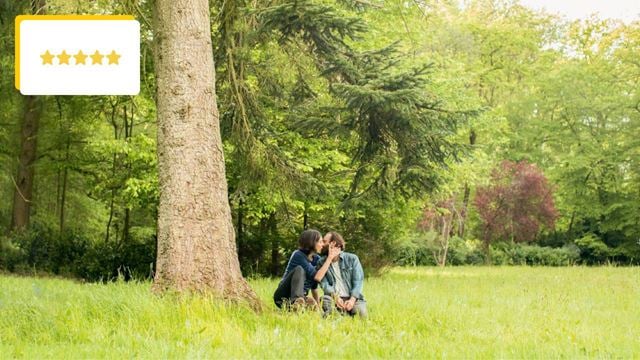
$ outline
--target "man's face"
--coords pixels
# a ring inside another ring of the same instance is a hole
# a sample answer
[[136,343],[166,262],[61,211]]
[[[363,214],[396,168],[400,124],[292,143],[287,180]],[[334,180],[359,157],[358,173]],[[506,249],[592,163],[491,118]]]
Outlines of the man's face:
[[321,241],[322,243],[322,249],[321,254],[323,255],[327,255],[328,253],[331,235],[330,234],[326,234]]

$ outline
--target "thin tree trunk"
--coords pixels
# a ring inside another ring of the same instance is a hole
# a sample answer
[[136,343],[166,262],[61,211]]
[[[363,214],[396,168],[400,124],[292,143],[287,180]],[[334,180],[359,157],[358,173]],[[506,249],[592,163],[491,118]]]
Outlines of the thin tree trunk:
[[124,243],[128,242],[129,238],[130,228],[130,220],[131,214],[130,216],[131,210],[127,207],[125,207],[125,214],[124,219],[122,239],[123,243]]
[[484,241],[483,242],[483,248],[485,255],[485,265],[490,265],[492,264],[491,251],[490,246],[490,242],[486,240]]
[[[460,218],[458,230],[458,235],[461,239],[464,237],[468,207],[469,202],[470,198],[470,187],[468,183],[465,183],[464,188],[463,200],[461,209],[460,214]],[[469,139],[469,144],[473,147],[476,142],[476,133],[474,129],[471,129]]]
[[[123,108],[123,117],[125,137],[125,142],[129,143],[132,135],[134,122],[133,105],[132,106],[131,115],[129,118],[128,114],[126,104]],[[125,210],[124,222],[123,226],[122,239],[123,243],[127,243],[129,239],[131,216],[131,210],[127,204],[124,204]],[[127,157],[125,166],[127,171],[127,179],[131,178],[131,163]]]
[[308,229],[308,218],[307,203],[304,204],[303,217],[303,228],[304,230]]
[[[115,210],[115,190],[112,185],[109,209],[109,216],[106,228],[105,243],[110,241],[110,232],[113,221]],[[120,99],[116,98],[115,102],[111,102],[111,119],[110,121],[114,131],[114,139],[118,141],[120,132],[118,123],[116,121],[117,108],[119,104],[119,100]],[[114,152],[112,156],[112,175],[115,179],[117,171],[117,166],[118,158],[116,153]],[[118,236],[116,229],[116,231],[116,244]]]
[[[106,228],[105,242],[108,242],[110,239],[110,229],[113,221],[114,211],[114,206],[115,190],[111,190],[111,197],[109,211],[109,216]],[[114,157],[115,159],[115,154]]]
[[55,207],[52,211],[57,214],[59,215],[60,211],[60,204],[61,194],[62,180],[61,182],[62,174],[62,170],[58,167],[56,171],[56,200],[54,205]]
[[68,179],[68,171],[67,164],[69,160],[70,140],[68,136],[67,138],[66,149],[65,162],[62,179],[62,188],[60,200],[60,210],[59,225],[60,233],[62,233],[64,229],[65,217],[65,206],[67,189]]
[[243,214],[244,206],[244,202],[241,198],[239,201],[238,207],[237,218],[238,216],[237,231],[238,235],[237,240],[237,244],[242,244],[244,232],[243,223],[244,212]]
[[280,240],[279,236],[277,232],[277,226],[276,215],[274,211],[270,216],[269,221],[269,232],[271,240],[271,264],[270,268],[271,275],[276,276],[280,275],[280,251],[279,253]]
[[[34,177],[35,175],[34,168],[34,163],[36,159],[37,149],[37,138],[40,118],[43,108],[42,99],[35,96],[25,96],[25,104],[26,104],[21,126],[21,143],[18,168],[16,179],[14,179],[14,196],[12,214],[10,229],[15,230],[23,229],[29,227],[33,192]],[[31,0],[31,10],[33,14],[45,14],[46,0]]]
[[39,121],[42,111],[42,106],[41,99],[35,96],[26,96],[25,106],[25,110],[21,127],[21,145],[17,175],[14,182],[14,195],[11,228],[13,230],[19,230],[29,227],[33,192],[34,174],[34,163],[36,159],[37,147],[37,137],[39,125]]
[[446,261],[448,250],[450,234],[453,221],[453,213],[449,215],[443,215],[442,217],[441,248],[441,254],[439,262],[439,266],[443,267],[446,265]]
[[[62,178],[62,170],[60,166],[57,166],[56,185],[56,196],[55,207],[53,211],[60,216],[60,210],[61,208],[60,204],[61,200]],[[59,136],[68,136],[68,132],[63,128],[63,110],[59,95],[55,97],[55,98],[58,109],[59,119],[58,125],[59,127]]]
[[260,307],[258,298],[242,276],[238,259],[229,203],[218,111],[215,96],[215,75],[211,39],[210,10],[208,0],[156,0],[154,18],[155,59],[157,90],[159,185],[157,271],[155,275],[153,289],[158,293],[166,290],[212,292],[232,300],[246,300],[256,308]]

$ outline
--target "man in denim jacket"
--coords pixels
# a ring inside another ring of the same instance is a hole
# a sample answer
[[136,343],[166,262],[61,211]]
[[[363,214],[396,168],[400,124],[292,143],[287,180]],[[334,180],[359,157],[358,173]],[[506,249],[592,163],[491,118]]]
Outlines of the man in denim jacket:
[[[352,316],[358,315],[364,319],[367,315],[366,302],[362,293],[364,276],[363,270],[358,257],[354,254],[341,251],[338,257],[335,258],[321,282],[321,286],[324,292],[322,308],[325,316],[329,315],[335,307],[342,314],[346,313]],[[343,251],[346,244],[341,235],[335,232],[329,232],[323,237],[324,247],[323,251],[324,253],[332,242]],[[326,256],[320,259],[317,266],[321,266],[327,260]]]

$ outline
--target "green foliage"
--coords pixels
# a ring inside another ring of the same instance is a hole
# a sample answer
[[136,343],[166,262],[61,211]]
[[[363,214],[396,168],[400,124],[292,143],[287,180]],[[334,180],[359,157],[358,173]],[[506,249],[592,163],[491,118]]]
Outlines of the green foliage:
[[75,275],[84,279],[91,281],[109,281],[120,277],[126,280],[134,278],[141,279],[147,279],[153,277],[156,246],[155,234],[149,234],[144,237],[133,236],[127,243],[99,243],[92,246],[85,252],[75,271]]
[[[517,243],[498,243],[490,247],[492,265],[519,265],[542,266],[569,266],[578,264],[582,261],[581,250],[574,245],[570,245],[558,248],[546,247],[534,245],[528,245]],[[428,234],[424,237],[416,238],[397,247],[395,253],[395,263],[399,265],[424,266],[437,265],[432,251],[436,250],[430,242]],[[450,239],[447,260],[447,265],[459,266],[464,265],[481,265],[486,263],[485,254],[480,240],[464,240],[455,236]]]
[[589,263],[601,264],[605,262],[613,262],[615,258],[626,254],[620,249],[610,247],[594,234],[589,233],[584,236],[575,240],[575,244],[579,247],[583,258]]
[[13,242],[11,237],[4,236],[0,236],[0,269],[11,272],[15,271],[18,268],[23,265],[24,259],[21,251],[19,247]]
[[155,235],[153,229],[133,228],[129,241],[117,243],[113,242],[94,242],[84,236],[76,230],[68,229],[62,234],[43,224],[37,223],[28,231],[19,232],[7,237],[0,237],[0,248],[2,252],[0,256],[0,269],[24,274],[39,273],[46,273],[71,277],[92,281],[110,281],[121,275],[126,279],[134,277],[141,279],[152,275],[155,256]]
[[580,250],[575,246],[566,246],[559,248],[544,247],[531,245],[509,244],[500,244],[492,249],[492,259],[495,265],[528,265],[551,266],[570,266],[579,263],[580,259]]

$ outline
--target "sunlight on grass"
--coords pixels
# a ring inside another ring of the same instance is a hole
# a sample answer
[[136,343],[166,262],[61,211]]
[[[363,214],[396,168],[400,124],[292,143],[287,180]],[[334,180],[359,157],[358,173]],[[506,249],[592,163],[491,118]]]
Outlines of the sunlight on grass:
[[638,268],[597,268],[458,267],[446,269],[426,268],[392,269],[381,277],[368,279],[364,286],[370,312],[367,322],[339,316],[323,320],[318,313],[291,314],[278,311],[269,300],[278,280],[254,279],[250,283],[266,304],[266,310],[260,316],[245,308],[224,305],[205,297],[196,296],[181,298],[152,296],[148,282],[81,284],[67,280],[0,276],[0,353],[2,357],[51,358],[187,357],[192,358],[338,358],[483,358],[616,357],[631,358],[640,356],[640,312],[638,308],[640,296],[640,272]]
[[472,277],[479,276],[479,274],[471,269],[468,271],[450,271],[450,268],[430,267],[431,268],[419,267],[396,267],[388,271],[389,273],[394,274],[406,275],[427,276],[434,276],[457,277]]

